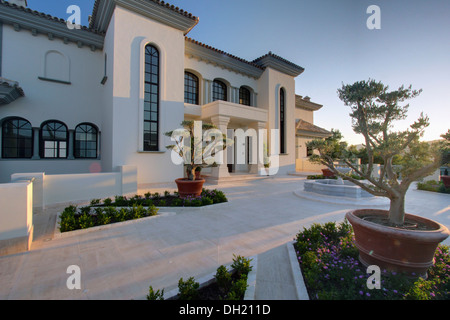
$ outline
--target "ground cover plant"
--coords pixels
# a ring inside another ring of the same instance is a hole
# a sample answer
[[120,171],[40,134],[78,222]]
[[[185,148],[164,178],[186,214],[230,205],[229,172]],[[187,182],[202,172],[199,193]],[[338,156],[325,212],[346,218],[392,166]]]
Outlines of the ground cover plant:
[[[200,283],[196,282],[194,276],[186,280],[180,277],[178,284],[179,294],[172,299],[179,300],[243,300],[248,286],[247,281],[248,274],[252,270],[251,259],[234,255],[230,271],[223,265],[218,268],[216,272],[214,281],[210,284],[200,288]],[[147,300],[164,300],[164,290],[156,290],[150,285]]]
[[[337,176],[329,177],[327,177],[322,174],[317,174],[319,175],[308,175],[307,178],[309,180],[317,180],[328,179],[332,179],[337,180],[338,178]],[[363,178],[353,174],[352,174],[347,175],[353,178],[354,179],[361,180],[365,179]],[[347,180],[349,179],[345,176],[344,175],[343,180]]]
[[75,206],[72,205],[64,209],[60,216],[60,229],[61,233],[77,230],[121,222],[153,216],[157,215],[159,209],[154,206],[146,207],[139,205],[135,205],[129,208],[118,208],[110,206],[108,207],[98,207],[93,209],[89,206],[81,208],[80,210]]
[[428,180],[430,181],[423,182],[419,182],[417,185],[417,189],[422,190],[436,192],[441,193],[445,193],[450,194],[450,188],[446,188],[443,182],[442,181],[440,182],[432,180]]
[[73,205],[66,207],[60,216],[60,232],[66,232],[126,221],[148,217],[157,215],[159,209],[156,207],[198,207],[211,205],[229,201],[221,190],[210,190],[204,189],[199,197],[189,197],[184,199],[180,198],[176,192],[173,194],[166,190],[163,194],[155,193],[146,193],[144,196],[138,195],[128,198],[124,196],[117,196],[113,199],[107,198],[103,200],[99,199],[93,199],[89,205],[79,208]]
[[428,276],[426,280],[420,278],[416,279],[409,278],[401,274],[382,270],[381,277],[380,289],[369,289],[367,283],[371,273],[367,273],[365,267],[358,261],[358,250],[354,244],[354,236],[352,228],[348,221],[338,224],[332,222],[321,225],[315,224],[298,233],[295,240],[295,246],[299,262],[309,294],[310,300],[450,300],[450,262],[449,247],[440,245],[436,252],[434,266],[429,269]]
[[196,197],[179,198],[178,192],[170,193],[168,190],[161,194],[159,193],[145,193],[144,196],[136,195],[134,197],[116,196],[113,200],[109,198],[102,201],[100,200],[93,200],[90,205],[99,206],[103,206],[126,207],[135,205],[165,207],[197,207],[204,206],[226,202],[228,201],[224,193],[220,190],[215,189],[211,190],[203,188],[201,195]]

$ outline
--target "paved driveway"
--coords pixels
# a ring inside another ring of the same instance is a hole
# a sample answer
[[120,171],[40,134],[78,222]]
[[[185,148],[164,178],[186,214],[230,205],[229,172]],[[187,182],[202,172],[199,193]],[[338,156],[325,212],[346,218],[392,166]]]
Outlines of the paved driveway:
[[[198,277],[215,271],[219,265],[232,263],[233,255],[251,256],[265,252],[292,240],[299,231],[313,223],[323,223],[329,221],[342,221],[347,211],[356,207],[346,204],[333,204],[299,198],[294,191],[303,189],[304,178],[293,176],[282,176],[276,178],[222,183],[216,187],[224,191],[229,199],[228,203],[200,209],[163,209],[161,216],[125,224],[108,226],[104,229],[61,236],[52,236],[55,220],[55,214],[64,207],[53,207],[35,215],[35,241],[30,252],[0,258],[0,299],[119,299],[145,299],[150,284],[156,289],[164,288],[168,290],[176,287],[179,278]],[[450,227],[450,195],[438,194],[423,191],[409,190],[406,208],[408,212],[429,217]],[[66,285],[68,277],[67,268],[72,265],[80,266],[81,274],[81,290],[69,290]],[[175,186],[161,186],[161,191]]]

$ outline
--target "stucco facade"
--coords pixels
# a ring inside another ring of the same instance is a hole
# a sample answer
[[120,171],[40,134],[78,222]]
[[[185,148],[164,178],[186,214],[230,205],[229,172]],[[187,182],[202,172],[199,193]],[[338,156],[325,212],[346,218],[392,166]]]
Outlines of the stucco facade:
[[[166,146],[173,143],[164,133],[178,128],[183,120],[195,120],[213,123],[232,140],[238,128],[246,132],[268,130],[268,145],[279,160],[278,173],[295,172],[296,158],[302,157],[304,138],[312,137],[298,130],[299,119],[313,124],[313,113],[322,107],[296,95],[294,79],[303,73],[303,68],[274,54],[270,53],[249,62],[191,39],[186,35],[200,20],[191,14],[156,0],[96,0],[90,25],[79,30],[70,30],[62,21],[4,1],[0,3],[1,60],[0,77],[9,81],[8,92],[22,90],[24,94],[5,94],[7,103],[0,106],[1,143],[0,182],[8,182],[13,173],[42,172],[49,174],[62,174],[111,172],[122,166],[136,166],[139,184],[173,181],[184,174],[183,166],[174,164]],[[253,137],[241,142],[245,146],[234,146],[224,152],[224,163],[206,172],[213,177],[220,178],[236,172],[259,173],[263,166],[254,162],[259,147]],[[270,132],[275,129],[278,134],[270,138]],[[18,85],[12,88],[11,81]],[[246,159],[241,164],[237,159]],[[150,56],[150,47],[154,55]]]

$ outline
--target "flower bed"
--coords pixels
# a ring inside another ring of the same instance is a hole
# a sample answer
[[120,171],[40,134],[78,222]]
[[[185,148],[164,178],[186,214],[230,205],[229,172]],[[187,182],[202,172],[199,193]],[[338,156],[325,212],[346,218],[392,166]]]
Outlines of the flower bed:
[[295,240],[295,246],[298,258],[310,299],[315,300],[358,300],[362,299],[383,300],[450,300],[450,262],[449,247],[440,245],[436,252],[435,265],[428,271],[428,280],[418,279],[412,279],[400,274],[383,270],[381,274],[381,288],[369,290],[367,283],[369,278],[372,274],[366,272],[366,268],[358,261],[358,250],[354,244],[354,235],[350,224],[346,221],[341,224],[329,223],[322,225],[315,224],[299,233]]
[[197,207],[211,205],[226,202],[228,201],[224,193],[219,190],[213,190],[203,189],[201,195],[198,197],[189,197],[184,199],[180,198],[176,191],[172,195],[169,191],[165,191],[163,194],[157,193],[146,193],[144,196],[138,195],[128,198],[124,196],[116,196],[114,200],[109,198],[102,201],[98,199],[92,200],[91,206],[102,206],[125,207],[130,207],[134,205],[141,205],[145,207],[148,207],[153,205],[159,207]]
[[[204,284],[195,281],[194,276],[186,280],[180,278],[178,284],[178,289],[176,294],[168,297],[168,300],[244,300],[245,293],[248,286],[247,281],[248,276],[252,269],[251,260],[243,257],[234,255],[232,267],[230,271],[223,265],[218,268],[214,278]],[[165,300],[164,289],[155,291],[151,285],[146,300]]]
[[417,189],[419,190],[432,191],[432,192],[445,193],[450,194],[450,188],[446,188],[443,182],[442,181],[438,182],[440,181],[429,180],[429,181],[417,183]]
[[202,194],[198,197],[181,199],[177,193],[172,194],[167,191],[162,195],[158,193],[147,193],[143,196],[137,195],[130,198],[123,196],[116,196],[113,201],[110,197],[103,200],[99,199],[95,199],[91,201],[90,205],[79,208],[75,206],[70,206],[64,209],[60,216],[60,232],[66,232],[83,229],[115,223],[144,218],[157,215],[159,209],[156,207],[201,207],[226,202],[228,201],[224,193],[219,190],[211,190],[203,189]]

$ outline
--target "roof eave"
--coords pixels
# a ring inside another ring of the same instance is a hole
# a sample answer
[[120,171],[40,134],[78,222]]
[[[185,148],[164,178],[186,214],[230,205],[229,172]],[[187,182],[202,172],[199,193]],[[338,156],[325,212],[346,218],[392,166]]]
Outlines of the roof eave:
[[104,43],[104,35],[93,31],[85,27],[72,30],[67,27],[67,23],[65,21],[30,9],[9,4],[1,0],[0,20],[5,24],[13,26],[16,31],[19,31],[23,29],[31,31],[33,35],[44,34],[51,38],[59,38],[67,42],[71,41],[80,44],[89,46],[94,50],[98,48],[102,50]]
[[189,38],[186,38],[185,53],[187,56],[191,56],[203,61],[214,64],[220,66],[256,79],[260,77],[264,71],[264,69],[252,63],[231,55],[224,52],[205,45],[199,42]]
[[197,25],[199,21],[198,17],[193,16],[184,11],[164,3],[163,1],[149,0],[97,0],[94,5],[94,9],[90,24],[91,28],[102,32],[106,32],[113,14],[116,5],[154,20],[184,32],[184,35],[188,33]]
[[321,133],[312,131],[304,130],[296,130],[296,137],[303,137],[322,138],[327,138],[331,136],[333,134],[329,133]]
[[293,77],[297,77],[302,74],[305,70],[304,68],[299,66],[273,54],[270,53],[266,55],[253,61],[255,63],[265,68],[271,68],[279,71]]
[[3,105],[8,104],[16,100],[21,97],[25,96],[23,89],[19,86],[17,82],[10,81],[2,78],[0,78],[0,105]]

